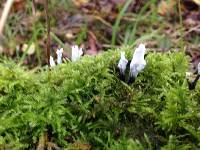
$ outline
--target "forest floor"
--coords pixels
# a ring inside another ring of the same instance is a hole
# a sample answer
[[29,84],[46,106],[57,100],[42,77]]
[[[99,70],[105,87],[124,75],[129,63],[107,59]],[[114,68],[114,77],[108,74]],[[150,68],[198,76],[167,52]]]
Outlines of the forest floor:
[[[191,57],[191,61],[197,63],[200,56],[200,15],[199,0],[190,0],[178,1],[170,0],[166,1],[162,0],[137,0],[139,1],[125,0],[60,0],[59,2],[55,0],[51,0],[49,4],[49,13],[51,25],[51,55],[55,55],[56,48],[64,47],[64,57],[70,57],[71,46],[77,44],[83,48],[85,54],[95,55],[103,51],[125,45],[129,45],[133,47],[142,42],[146,44],[147,48],[157,51],[163,52],[174,48],[178,50],[183,50]],[[46,57],[45,53],[46,41],[46,25],[44,5],[44,0],[35,0],[31,1],[19,0],[15,0],[4,29],[3,39],[1,37],[1,43],[0,52],[16,60],[16,62],[21,62],[31,68],[38,66],[46,65]],[[0,4],[0,8],[4,8],[5,0]],[[3,9],[0,9],[0,15],[1,13]]]

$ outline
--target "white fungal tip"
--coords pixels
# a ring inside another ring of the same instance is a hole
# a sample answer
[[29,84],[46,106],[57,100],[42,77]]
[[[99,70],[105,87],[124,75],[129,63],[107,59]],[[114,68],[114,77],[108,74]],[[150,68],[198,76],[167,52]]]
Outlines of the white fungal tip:
[[62,58],[63,48],[59,48],[61,49],[57,49],[56,53],[57,55],[57,64],[61,64],[62,62]]
[[120,69],[121,73],[123,73],[124,75],[128,61],[125,56],[125,52],[121,52],[121,57],[118,64],[118,68]]
[[72,53],[71,60],[74,61],[78,60],[83,54],[83,52],[82,48],[80,48],[76,45],[74,45],[70,48],[72,48]]
[[198,73],[200,76],[200,63],[199,61],[197,68]]
[[144,50],[146,49],[144,44],[140,43],[142,44],[139,44],[138,48]]
[[145,68],[146,64],[146,62],[144,58],[145,53],[146,49],[144,44],[140,44],[136,49],[133,55],[133,57],[130,64],[130,74],[131,78],[132,76],[136,78],[139,72],[140,72]]
[[50,66],[53,67],[55,66],[55,64],[54,60],[52,56],[50,56]]

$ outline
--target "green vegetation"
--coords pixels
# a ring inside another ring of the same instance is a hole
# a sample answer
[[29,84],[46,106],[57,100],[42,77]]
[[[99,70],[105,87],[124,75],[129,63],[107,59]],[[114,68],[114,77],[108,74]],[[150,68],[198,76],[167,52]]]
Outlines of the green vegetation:
[[[185,73],[188,69],[188,58],[181,52],[169,52],[164,54],[158,53],[149,53],[146,58],[147,62],[147,66],[139,75],[135,82],[130,86],[119,80],[116,68],[120,55],[121,49],[114,51],[109,51],[95,57],[85,56],[79,61],[72,63],[70,62],[56,66],[50,70],[45,70],[30,71],[9,61],[1,61],[0,67],[0,144],[2,149],[6,147],[13,149],[35,149],[39,147],[47,147],[52,145],[63,148],[76,149],[86,146],[93,149],[138,149],[138,150],[159,148],[163,150],[192,149],[196,149],[200,148],[200,132],[198,129],[200,125],[200,103],[199,98],[200,92],[200,84],[197,84],[196,90],[189,91],[185,76]],[[128,46],[122,49],[126,52],[128,58],[131,59],[133,53]]]

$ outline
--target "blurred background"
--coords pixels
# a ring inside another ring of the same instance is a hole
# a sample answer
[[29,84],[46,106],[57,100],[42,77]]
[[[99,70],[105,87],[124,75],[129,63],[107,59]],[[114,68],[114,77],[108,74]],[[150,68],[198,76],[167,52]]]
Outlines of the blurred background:
[[[132,47],[142,42],[146,44],[146,46],[152,50],[163,52],[170,50],[170,49],[183,50],[191,57],[191,61],[195,63],[199,61],[200,55],[200,0],[49,0],[48,7],[48,14],[50,18],[51,32],[51,55],[55,56],[55,52],[57,48],[64,47],[64,57],[70,57],[71,46],[76,44],[83,48],[85,54],[95,55],[103,51],[105,51],[126,45],[130,45]],[[1,57],[8,57],[22,63],[30,68],[46,65],[46,57],[45,52],[46,50],[47,32],[44,0],[14,0],[12,4],[0,38],[0,53]],[[6,4],[7,0],[1,0],[0,5],[0,15],[1,17]]]

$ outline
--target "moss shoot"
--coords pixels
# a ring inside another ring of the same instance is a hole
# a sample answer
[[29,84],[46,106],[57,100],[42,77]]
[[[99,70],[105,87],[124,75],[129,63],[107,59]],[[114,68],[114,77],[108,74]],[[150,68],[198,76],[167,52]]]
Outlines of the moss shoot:
[[134,83],[129,86],[118,78],[119,74],[116,68],[120,57],[120,51],[126,51],[127,58],[131,59],[133,51],[127,47],[114,51],[109,51],[94,57],[86,56],[75,62],[70,62],[55,66],[50,70],[46,70],[30,71],[9,61],[1,60],[0,67],[0,148],[20,149],[44,149],[50,147],[53,149],[59,148],[76,149],[124,149],[133,150],[159,149],[163,150],[192,149],[200,149],[200,85],[198,82],[195,90],[189,90],[185,74],[188,69],[188,58],[181,52],[171,52],[163,54],[159,53],[149,53],[146,58],[147,64],[144,70],[139,74]]

